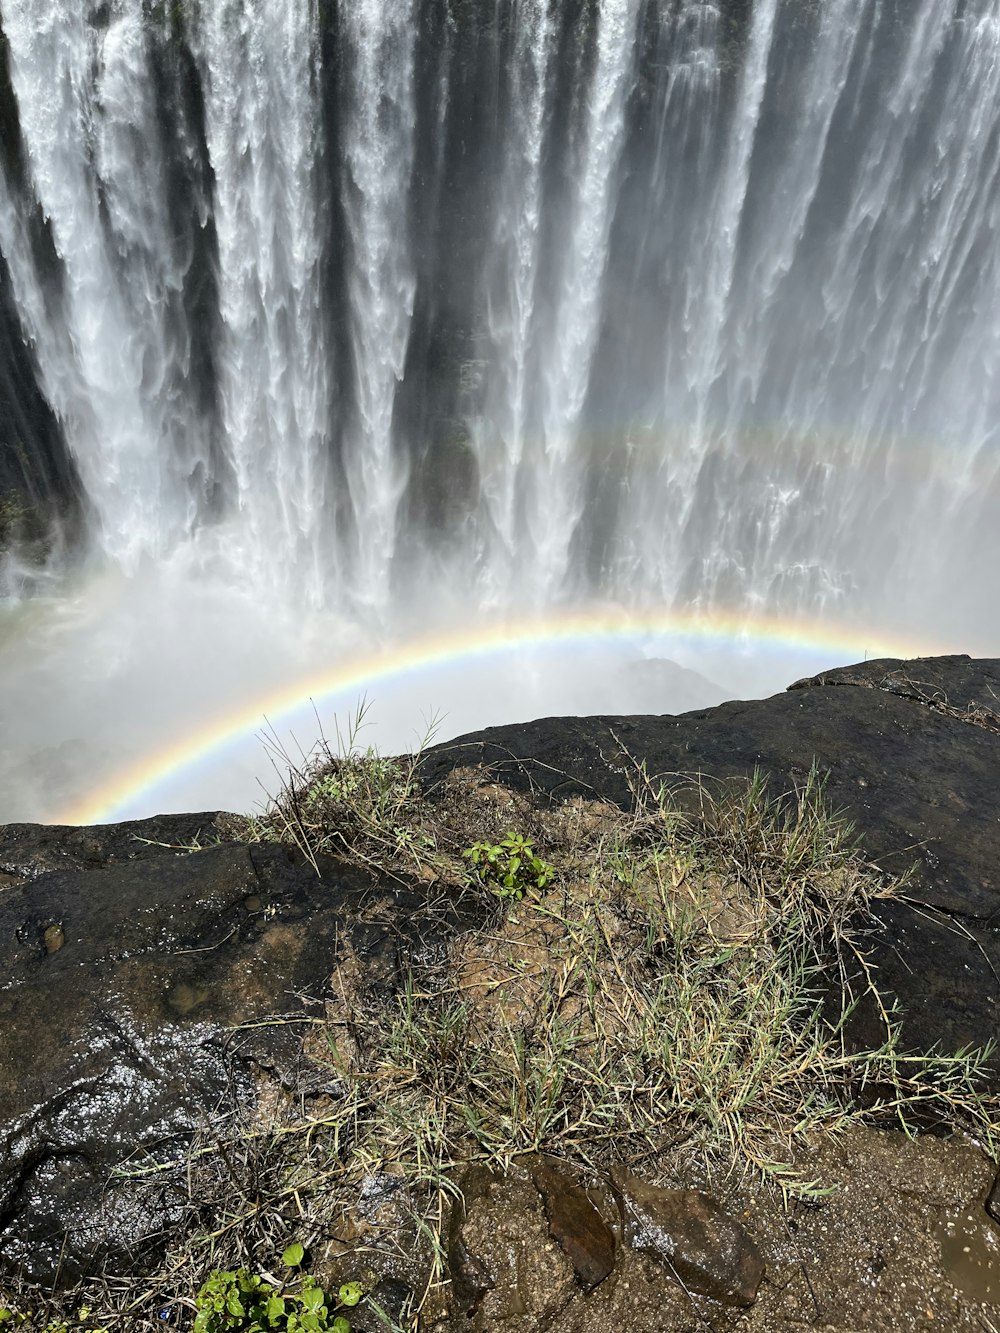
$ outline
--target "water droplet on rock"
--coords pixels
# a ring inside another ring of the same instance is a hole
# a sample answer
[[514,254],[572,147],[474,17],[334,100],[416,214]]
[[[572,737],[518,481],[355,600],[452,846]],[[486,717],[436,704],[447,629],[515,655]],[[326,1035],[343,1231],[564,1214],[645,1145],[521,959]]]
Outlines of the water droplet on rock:
[[745,1229],[708,1195],[700,1191],[658,1188],[619,1168],[612,1169],[612,1180],[622,1214],[624,1238],[629,1245],[661,1260],[688,1289],[731,1305],[750,1306],[754,1301],[766,1267],[756,1245]]

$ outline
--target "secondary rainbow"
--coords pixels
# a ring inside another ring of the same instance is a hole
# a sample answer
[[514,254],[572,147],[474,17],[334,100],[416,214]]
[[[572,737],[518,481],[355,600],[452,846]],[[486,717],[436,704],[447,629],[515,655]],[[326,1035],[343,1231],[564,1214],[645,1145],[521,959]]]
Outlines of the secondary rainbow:
[[703,613],[662,611],[638,613],[601,609],[454,630],[400,642],[309,675],[252,702],[211,725],[135,760],[57,815],[54,822],[78,825],[112,821],[124,807],[152,794],[159,785],[257,732],[266,721],[274,725],[312,700],[318,706],[331,697],[351,691],[366,691],[389,679],[494,654],[551,645],[588,645],[653,636],[696,641],[717,646],[749,647],[763,645],[795,651],[830,652],[832,665],[874,656],[913,657],[945,649],[832,625],[788,620],[717,615],[707,618]]

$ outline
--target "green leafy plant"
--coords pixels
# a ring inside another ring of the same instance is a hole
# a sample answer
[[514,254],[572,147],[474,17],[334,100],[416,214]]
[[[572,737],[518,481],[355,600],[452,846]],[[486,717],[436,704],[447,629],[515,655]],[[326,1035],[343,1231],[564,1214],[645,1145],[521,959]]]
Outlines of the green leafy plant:
[[[76,1318],[68,1321],[64,1318],[50,1321],[40,1328],[40,1333],[110,1333],[107,1328],[93,1326],[89,1321],[90,1311],[88,1307],[82,1305],[77,1313]],[[0,1311],[0,1328],[5,1329],[21,1328],[33,1318],[30,1314],[16,1312],[4,1306]]]
[[521,899],[527,890],[541,892],[554,878],[555,868],[534,854],[533,842],[523,836],[511,832],[499,843],[477,842],[463,852],[463,857],[470,862],[472,878],[491,890],[497,897]]
[[[195,1301],[196,1313],[192,1333],[350,1333],[350,1322],[340,1311],[356,1306],[364,1296],[363,1286],[356,1282],[343,1283],[335,1297],[329,1296],[311,1274],[300,1275],[293,1290],[283,1283],[279,1288],[264,1277],[241,1268],[237,1270],[215,1270],[201,1287]],[[296,1242],[283,1251],[282,1261],[286,1268],[296,1270],[304,1260],[304,1248]]]

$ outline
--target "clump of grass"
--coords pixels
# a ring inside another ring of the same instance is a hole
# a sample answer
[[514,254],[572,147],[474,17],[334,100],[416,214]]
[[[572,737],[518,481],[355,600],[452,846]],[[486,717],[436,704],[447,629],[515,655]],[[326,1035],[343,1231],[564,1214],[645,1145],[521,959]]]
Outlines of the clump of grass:
[[601,1165],[610,1152],[629,1158],[682,1143],[706,1157],[754,1167],[791,1193],[808,1196],[822,1186],[796,1174],[795,1147],[816,1131],[836,1132],[865,1117],[892,1115],[909,1131],[923,1114],[967,1125],[995,1150],[995,1105],[978,1090],[986,1052],[906,1056],[898,1023],[886,1012],[886,1038],[879,1050],[850,1051],[843,1042],[850,997],[831,1013],[828,995],[846,948],[864,960],[851,929],[873,896],[887,893],[826,807],[816,774],[788,802],[770,799],[762,778],[712,797],[700,788],[694,815],[637,771],[636,804],[630,818],[613,820],[591,849],[587,878],[527,900],[508,916],[499,950],[496,927],[463,941],[458,973],[444,984],[412,988],[357,1036],[366,1086],[372,1097],[369,1132],[407,1175],[418,1175],[432,1161],[438,1174],[473,1158],[506,1166],[517,1155],[542,1150]]
[[251,840],[288,842],[298,847],[319,874],[318,858],[328,853],[343,856],[386,870],[418,864],[433,856],[437,846],[431,832],[420,826],[417,774],[421,756],[437,725],[432,720],[415,752],[405,757],[383,757],[374,746],[361,747],[358,740],[366,721],[369,706],[362,701],[343,736],[338,728],[335,746],[322,736],[310,752],[294,762],[285,749],[272,742],[272,756],[283,779],[279,790],[262,816],[248,819],[240,832]]
[[[816,1131],[836,1132],[861,1119],[892,1116],[908,1133],[929,1119],[966,1125],[996,1154],[996,1104],[979,1090],[991,1051],[907,1054],[900,1022],[882,1000],[862,945],[869,903],[895,889],[867,865],[849,826],[830,809],[815,770],[798,789],[775,798],[759,773],[746,783],[665,785],[625,755],[634,801],[628,814],[598,802],[584,832],[572,804],[539,814],[535,836],[475,841],[465,854],[540,868],[499,898],[506,917],[459,939],[442,975],[415,976],[396,1002],[374,1008],[352,1028],[352,1061],[341,1069],[346,1086],[361,1083],[362,1101],[353,1105],[354,1143],[392,1160],[405,1176],[444,1175],[465,1159],[503,1163],[541,1149],[598,1164],[609,1145],[628,1157],[683,1143],[703,1156],[751,1166],[800,1195],[819,1187],[794,1171],[795,1148]],[[356,746],[357,725],[339,756],[328,748],[291,776],[259,829],[295,842],[309,855],[337,850],[390,868],[404,858],[431,860],[447,884],[486,884],[481,864],[464,867],[458,852],[470,833],[422,795],[418,781],[420,755],[390,760]],[[885,1035],[879,1049],[852,1051],[845,1042],[846,1020],[861,999],[877,1005]],[[862,976],[862,994],[850,994],[848,972]],[[489,790],[488,774],[465,779]]]

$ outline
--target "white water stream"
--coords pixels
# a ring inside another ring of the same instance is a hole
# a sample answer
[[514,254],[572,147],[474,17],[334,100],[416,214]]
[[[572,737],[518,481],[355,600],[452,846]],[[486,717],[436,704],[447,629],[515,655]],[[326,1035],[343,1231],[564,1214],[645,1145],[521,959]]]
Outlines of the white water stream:
[[[358,0],[332,14],[316,0],[195,0],[153,9],[143,0],[0,0],[25,181],[0,173],[0,238],[21,331],[83,487],[85,549],[39,574],[16,551],[0,569],[0,819],[55,816],[132,763],[351,658],[440,633],[608,607],[647,626],[691,614],[746,631],[717,649],[637,630],[630,647],[574,649],[571,690],[559,657],[495,655],[491,665],[383,682],[386,744],[406,743],[422,708],[450,713],[444,732],[533,713],[676,707],[783,686],[795,673],[898,644],[1000,652],[1000,20],[994,0],[756,0],[752,2],[593,0],[570,22],[562,0],[501,0],[481,13],[439,0]],[[152,803],[245,804],[254,764],[228,785],[224,769],[142,798]],[[716,680],[716,691],[666,673],[653,693],[629,665],[670,656]]]

